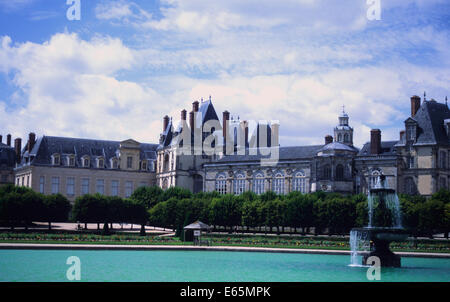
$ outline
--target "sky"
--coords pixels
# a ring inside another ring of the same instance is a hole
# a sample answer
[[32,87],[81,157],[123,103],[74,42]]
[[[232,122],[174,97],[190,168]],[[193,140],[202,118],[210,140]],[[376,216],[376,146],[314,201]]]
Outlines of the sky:
[[450,0],[212,0],[0,0],[0,135],[26,138],[29,132],[35,132],[38,137],[46,135],[123,141],[130,138],[141,142],[157,143],[162,129],[162,118],[167,114],[178,121],[182,109],[191,110],[193,101],[211,98],[219,117],[224,110],[243,120],[274,120],[280,122],[280,145],[285,146],[323,144],[325,135],[332,134],[344,105],[354,131],[354,143],[359,148],[370,139],[370,129],[381,129],[383,140],[396,140],[410,112],[410,96],[417,95],[443,103],[450,90]]

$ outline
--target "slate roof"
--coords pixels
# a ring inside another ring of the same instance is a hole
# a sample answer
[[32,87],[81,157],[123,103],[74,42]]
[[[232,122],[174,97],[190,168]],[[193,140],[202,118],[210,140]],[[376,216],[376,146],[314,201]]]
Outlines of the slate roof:
[[14,167],[15,163],[15,152],[13,148],[5,144],[1,143],[0,144],[0,166],[2,166],[6,165],[6,166],[11,168]]
[[358,149],[354,147],[343,144],[339,142],[333,142],[322,147],[319,151],[319,152],[321,151],[338,150],[343,151],[358,152]]
[[[279,160],[295,160],[310,159],[317,155],[319,151],[324,145],[313,145],[311,146],[301,146],[279,147]],[[227,155],[211,164],[216,164],[236,162],[254,161],[258,161],[264,158],[269,158],[269,157],[260,155],[262,154],[254,155],[248,155],[248,148],[247,151],[247,155]]]
[[398,142],[399,141],[382,141],[381,144],[381,150],[380,154],[376,155],[372,155],[370,152],[371,144],[370,142],[365,143],[363,147],[360,151],[357,156],[391,156],[396,155],[395,147]]
[[[416,144],[433,144],[450,145],[450,137],[448,136],[444,126],[444,120],[450,119],[450,110],[446,104],[439,103],[433,100],[425,101],[422,103],[415,116],[411,118],[413,120],[417,122],[418,127]],[[399,142],[399,144],[404,144],[404,142]]]
[[[37,140],[30,155],[34,157],[32,164],[35,165],[51,165],[51,156],[57,153],[61,155],[75,155],[76,166],[81,166],[81,158],[86,155],[90,156],[92,158],[99,156],[103,156],[105,159],[105,164],[108,168],[110,164],[109,159],[116,157],[121,142],[117,141],[112,141],[74,138],[43,136]],[[141,159],[156,160],[156,149],[158,145],[141,143],[140,145],[141,151]],[[25,147],[22,152],[23,157],[28,157],[28,152]],[[91,166],[94,164],[91,159]]]

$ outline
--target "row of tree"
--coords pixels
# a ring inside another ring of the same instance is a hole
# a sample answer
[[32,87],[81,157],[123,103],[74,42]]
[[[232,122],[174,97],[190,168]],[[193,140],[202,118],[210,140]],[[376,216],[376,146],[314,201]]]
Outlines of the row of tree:
[[28,188],[22,187],[17,187],[13,185],[9,185],[0,187],[0,221],[5,221],[13,230],[15,225],[24,225],[26,230],[32,221],[48,222],[48,228],[51,229],[51,222],[62,222],[67,221],[71,207],[70,203],[66,197],[60,194],[52,195],[47,196],[36,192]]
[[[276,228],[278,232],[283,232],[285,227],[306,232],[313,228],[318,235],[326,231],[330,234],[347,234],[351,228],[368,225],[367,199],[365,195],[346,196],[335,193],[318,192],[309,194],[293,192],[287,195],[278,195],[272,192],[257,195],[251,192],[246,192],[240,195],[221,195],[216,192],[192,194],[189,190],[175,187],[164,191],[158,187],[139,187],[129,199],[99,195],[87,195],[77,198],[71,212],[70,202],[62,194],[45,196],[23,187],[10,186],[0,187],[0,220],[9,222],[12,226],[18,222],[47,221],[51,228],[51,222],[67,221],[70,212],[70,219],[75,222],[104,224],[104,228],[113,223],[129,223],[140,224],[142,232],[145,224],[161,227],[176,229],[179,234],[184,226],[196,220],[200,220],[210,225],[221,226],[230,231],[239,226],[244,229],[254,229],[265,227]],[[416,235],[443,232],[447,234],[450,229],[450,191],[442,190],[427,199],[420,196],[400,195],[403,225]]]

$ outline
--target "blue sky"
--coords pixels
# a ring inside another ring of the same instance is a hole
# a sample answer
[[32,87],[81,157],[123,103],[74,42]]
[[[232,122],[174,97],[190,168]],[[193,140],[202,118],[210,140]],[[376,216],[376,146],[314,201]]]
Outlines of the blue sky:
[[129,1],[81,0],[81,21],[68,21],[66,0],[0,0],[0,134],[26,137],[31,130],[39,136],[50,135],[122,140],[132,138],[144,142],[157,142],[162,125],[162,117],[167,113],[177,121],[183,108],[190,110],[192,101],[211,96],[219,116],[225,109],[244,120],[280,120],[281,145],[321,144],[325,135],[331,134],[343,104],[350,117],[350,123],[355,129],[355,143],[360,147],[368,140],[370,128],[381,128],[383,140],[395,140],[410,110],[409,98],[416,94],[443,102],[450,88],[450,2],[443,0],[381,0],[381,20],[368,20],[367,12],[371,5],[364,0],[241,0],[215,1],[193,0]]

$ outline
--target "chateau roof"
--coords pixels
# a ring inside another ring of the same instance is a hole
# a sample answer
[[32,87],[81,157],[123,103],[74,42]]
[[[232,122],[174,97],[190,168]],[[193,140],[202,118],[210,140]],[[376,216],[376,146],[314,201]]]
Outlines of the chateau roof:
[[[103,156],[105,159],[105,165],[109,167],[110,164],[109,159],[117,156],[117,152],[120,146],[121,142],[117,141],[71,138],[47,136],[43,136],[37,140],[30,154],[29,154],[25,147],[22,151],[22,156],[33,156],[34,158],[31,164],[38,165],[51,165],[51,156],[54,154],[67,155],[71,154],[75,155],[76,166],[81,165],[81,158],[86,155],[92,158],[99,156]],[[156,144],[150,144],[140,143],[141,159],[156,160]],[[91,165],[93,164],[91,160]]]
[[[391,155],[396,155],[395,149],[395,145],[399,142],[397,141],[382,141],[381,144],[381,150],[380,154],[375,155],[377,156],[381,156],[385,155],[386,156]],[[371,147],[371,142],[367,142],[360,151],[357,156],[375,156],[370,153]]]

